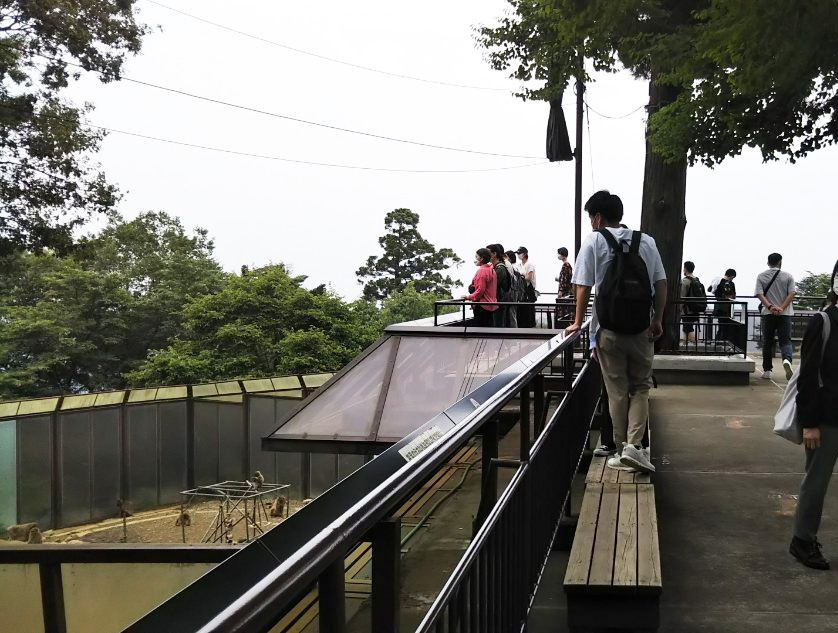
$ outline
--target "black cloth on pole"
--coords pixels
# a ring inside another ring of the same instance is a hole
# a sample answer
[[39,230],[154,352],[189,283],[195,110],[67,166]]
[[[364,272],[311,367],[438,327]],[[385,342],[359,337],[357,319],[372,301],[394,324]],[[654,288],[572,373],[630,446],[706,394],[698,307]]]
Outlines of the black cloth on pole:
[[570,143],[566,121],[562,107],[562,99],[560,97],[550,101],[550,110],[548,120],[546,146],[546,153],[548,160],[552,162],[559,161],[568,161],[573,160],[574,156]]

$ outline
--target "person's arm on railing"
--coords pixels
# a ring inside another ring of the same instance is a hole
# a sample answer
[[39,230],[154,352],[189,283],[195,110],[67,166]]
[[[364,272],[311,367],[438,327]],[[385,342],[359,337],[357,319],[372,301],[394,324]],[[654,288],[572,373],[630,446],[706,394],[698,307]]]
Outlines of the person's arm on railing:
[[483,296],[487,290],[487,286],[485,276],[481,274],[479,274],[474,277],[474,291],[469,295],[464,295],[462,299],[467,299],[471,301],[479,301]]
[[576,294],[576,306],[575,319],[573,323],[565,329],[565,334],[570,335],[579,330],[581,327],[584,320],[585,313],[590,297],[592,287],[578,284],[575,286]]

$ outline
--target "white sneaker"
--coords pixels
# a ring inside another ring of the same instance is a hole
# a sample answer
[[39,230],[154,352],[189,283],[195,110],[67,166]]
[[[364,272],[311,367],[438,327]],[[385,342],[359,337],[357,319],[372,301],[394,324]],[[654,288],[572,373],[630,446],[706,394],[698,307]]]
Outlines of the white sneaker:
[[630,444],[626,444],[623,449],[622,455],[620,459],[621,464],[644,472],[651,473],[655,472],[655,467],[651,462],[645,451]]
[[764,380],[771,380],[772,376],[772,372],[769,370],[768,371],[764,371],[761,377]]
[[632,467],[626,465],[621,462],[621,456],[618,454],[613,457],[607,460],[606,466],[612,469],[630,472],[636,472],[636,469]]
[[792,365],[790,361],[784,358],[783,363],[784,370],[787,380],[791,379],[793,375],[793,370]]

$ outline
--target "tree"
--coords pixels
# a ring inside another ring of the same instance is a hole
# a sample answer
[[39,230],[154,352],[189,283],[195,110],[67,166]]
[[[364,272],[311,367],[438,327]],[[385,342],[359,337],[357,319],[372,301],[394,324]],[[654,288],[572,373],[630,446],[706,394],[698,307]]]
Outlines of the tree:
[[[759,147],[766,161],[784,156],[792,160],[834,141],[838,130],[836,82],[838,71],[838,5],[828,0],[795,3],[782,0],[763,0],[757,12],[750,3],[733,0],[509,0],[515,12],[495,26],[478,29],[478,41],[489,50],[488,60],[497,70],[512,70],[512,77],[523,81],[544,80],[544,87],[522,90],[522,98],[550,99],[563,92],[571,78],[590,80],[582,60],[590,60],[593,69],[613,72],[625,67],[636,77],[650,82],[641,228],[657,239],[673,299],[678,296],[686,216],[685,207],[687,165],[702,161],[711,166],[729,156],[738,155],[744,146]],[[669,310],[666,337],[677,341],[676,313]]]
[[386,233],[377,240],[385,253],[381,257],[370,256],[364,266],[360,267],[356,273],[360,284],[364,284],[363,297],[369,300],[381,300],[406,287],[412,281],[416,292],[450,296],[455,280],[441,272],[463,262],[450,248],[436,249],[432,244],[421,236],[418,230],[419,215],[407,209],[399,208],[387,214],[384,222]]
[[178,220],[163,213],[146,213],[127,223],[115,217],[100,234],[83,239],[71,256],[22,252],[7,257],[7,273],[0,278],[0,397],[24,397],[124,387],[124,373],[137,369],[152,349],[164,348],[170,338],[180,333],[183,304],[193,298],[220,290],[226,276],[212,257],[212,243],[202,228],[189,235]]
[[346,303],[330,290],[323,288],[311,292],[302,287],[305,276],[292,277],[284,265],[280,264],[247,271],[245,275],[231,277],[220,292],[193,299],[184,308],[183,330],[166,349],[150,353],[145,363],[128,377],[134,385],[196,382],[252,376],[267,376],[337,370],[353,358],[380,334],[380,322],[370,316],[378,311],[372,306]]
[[[822,273],[818,274],[807,270],[807,275],[796,283],[796,302],[802,307],[808,307],[814,309],[819,309],[828,292],[832,287],[833,273]],[[803,297],[809,297],[814,298],[808,300]]]
[[[409,282],[402,290],[396,291],[389,297],[383,301],[380,318],[383,326],[411,321],[434,316],[434,303],[439,300],[450,299],[450,294],[443,295],[418,292],[415,282]],[[438,314],[446,314],[457,310],[456,306],[442,306]]]
[[84,119],[93,106],[76,107],[61,99],[61,93],[78,74],[78,67],[97,73],[103,82],[118,80],[126,55],[138,53],[147,27],[135,21],[134,0],[6,0],[0,10],[0,257],[15,251],[49,248],[58,253],[67,252],[72,247],[72,231],[91,215],[105,213],[113,208],[120,196],[87,155],[98,149],[103,133],[85,126]]

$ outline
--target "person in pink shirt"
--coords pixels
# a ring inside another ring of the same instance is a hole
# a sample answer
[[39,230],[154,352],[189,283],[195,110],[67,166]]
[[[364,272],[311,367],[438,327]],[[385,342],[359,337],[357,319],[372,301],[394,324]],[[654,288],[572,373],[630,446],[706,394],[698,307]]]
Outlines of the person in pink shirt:
[[491,255],[487,248],[481,248],[476,251],[475,264],[478,268],[469,289],[472,294],[462,295],[462,299],[476,302],[473,306],[475,326],[480,327],[493,327],[493,312],[498,309],[498,305],[478,305],[482,303],[495,303],[497,299],[496,289],[497,285],[496,274],[491,264]]

